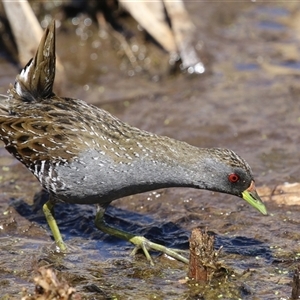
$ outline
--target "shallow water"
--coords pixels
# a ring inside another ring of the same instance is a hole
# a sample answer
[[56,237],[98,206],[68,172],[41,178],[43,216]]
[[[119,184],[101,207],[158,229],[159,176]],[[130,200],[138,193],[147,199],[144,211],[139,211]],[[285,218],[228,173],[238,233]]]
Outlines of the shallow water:
[[[271,190],[279,184],[300,181],[300,142],[299,73],[300,4],[296,3],[211,3],[187,2],[186,6],[196,26],[196,46],[208,70],[203,76],[190,76],[186,74],[168,75],[167,54],[152,44],[142,42],[140,35],[132,42],[140,56],[139,67],[131,65],[123,55],[119,43],[93,26],[68,25],[65,30],[58,30],[57,51],[68,75],[65,83],[57,88],[59,95],[77,97],[106,109],[132,125],[147,130],[179,139],[201,147],[226,147],[235,150],[249,162],[255,174],[257,187],[268,186]],[[203,299],[288,299],[291,294],[291,280],[299,255],[299,205],[283,205],[270,201],[270,191],[260,188],[261,194],[267,202],[269,216],[264,217],[241,200],[232,196],[190,189],[169,189],[128,197],[114,202],[107,221],[133,232],[146,234],[150,239],[163,242],[170,246],[186,248],[191,229],[195,227],[207,228],[216,235],[216,247],[224,246],[221,258],[230,271],[227,280],[196,289],[182,282],[187,273],[187,266],[162,256],[154,256],[156,267],[149,267],[142,254],[133,259],[128,255],[133,247],[127,243],[105,235],[95,229],[93,223],[94,207],[60,204],[56,211],[59,226],[70,250],[66,255],[54,254],[50,233],[40,209],[44,197],[37,197],[33,206],[34,195],[41,190],[35,178],[1,147],[0,152],[0,228],[1,252],[0,261],[0,284],[2,296],[9,295],[9,299],[19,299],[22,286],[33,292],[32,276],[38,266],[48,264],[59,270],[86,299]],[[13,82],[18,70],[4,58],[0,58],[0,93],[6,93],[9,83]],[[133,22],[126,26],[135,27]]]

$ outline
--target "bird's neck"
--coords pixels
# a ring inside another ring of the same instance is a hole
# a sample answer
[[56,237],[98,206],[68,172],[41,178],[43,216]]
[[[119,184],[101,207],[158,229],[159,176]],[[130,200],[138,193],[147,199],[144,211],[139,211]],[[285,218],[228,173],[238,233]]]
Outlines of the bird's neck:
[[210,188],[207,184],[207,162],[212,159],[208,149],[195,147],[183,142],[164,137],[153,136],[144,141],[135,141],[136,147],[131,146],[129,151],[126,154],[127,159],[118,161],[115,169],[106,172],[111,173],[111,178],[115,183],[119,182],[121,184],[130,181],[131,185],[135,187],[138,192],[144,192],[160,188],[173,187],[188,187],[201,188],[205,189]]
[[[142,157],[138,164],[141,164],[140,170],[141,168],[140,176],[143,176],[154,183],[163,187],[188,187],[206,188],[208,187],[204,184],[207,174],[205,170],[207,160],[211,159],[207,150],[209,149],[195,147],[183,142],[164,137],[157,141],[153,148],[155,150],[148,156]],[[202,182],[204,186],[200,186]]]

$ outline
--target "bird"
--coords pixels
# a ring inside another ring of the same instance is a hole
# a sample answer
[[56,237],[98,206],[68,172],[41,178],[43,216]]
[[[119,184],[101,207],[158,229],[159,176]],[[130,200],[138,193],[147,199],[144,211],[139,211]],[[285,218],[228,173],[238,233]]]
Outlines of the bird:
[[162,188],[179,187],[186,187],[220,192],[237,196],[243,199],[264,215],[268,215],[266,207],[256,191],[254,178],[249,164],[232,150],[220,148],[200,148],[178,140],[148,132],[129,125],[106,111],[79,99],[58,96],[52,91],[55,77],[55,23],[53,19],[45,30],[35,55],[16,77],[14,84],[10,86],[7,95],[2,95],[0,101],[0,139],[4,142],[6,150],[27,167],[39,181],[49,197],[47,202],[43,205],[43,210],[58,250],[63,252],[67,250],[54,216],[54,205],[59,201],[75,204],[93,204],[97,206],[95,226],[103,232],[131,242],[134,246],[132,256],[139,250],[143,251],[150,264],[154,264],[149,251],[160,251],[187,264],[188,260],[178,249],[171,249],[140,236],[117,229],[105,221],[105,211],[112,201],[127,196]]

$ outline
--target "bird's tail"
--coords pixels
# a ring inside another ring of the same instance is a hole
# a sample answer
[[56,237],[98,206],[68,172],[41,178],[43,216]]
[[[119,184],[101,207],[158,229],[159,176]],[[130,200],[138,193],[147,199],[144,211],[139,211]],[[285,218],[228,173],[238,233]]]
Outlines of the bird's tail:
[[52,97],[54,95],[52,90],[55,76],[55,65],[56,61],[55,52],[55,21],[52,21],[46,29],[43,35],[34,58],[31,59],[16,78],[14,86],[9,91],[10,95],[15,99],[27,102],[40,101],[38,100]]

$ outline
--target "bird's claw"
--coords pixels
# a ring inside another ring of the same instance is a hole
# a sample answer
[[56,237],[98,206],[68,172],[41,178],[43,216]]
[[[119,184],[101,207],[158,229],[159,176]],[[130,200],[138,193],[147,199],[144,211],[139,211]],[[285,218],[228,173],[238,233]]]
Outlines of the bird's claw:
[[135,236],[130,239],[130,242],[134,244],[136,246],[135,247],[131,253],[131,256],[134,256],[137,252],[137,251],[141,249],[144,253],[146,257],[146,258],[153,267],[154,263],[149,252],[149,250],[158,251],[164,253],[169,256],[173,258],[183,262],[187,264],[188,263],[188,259],[179,253],[186,253],[187,251],[179,249],[172,249],[156,243],[154,243],[142,236]]

